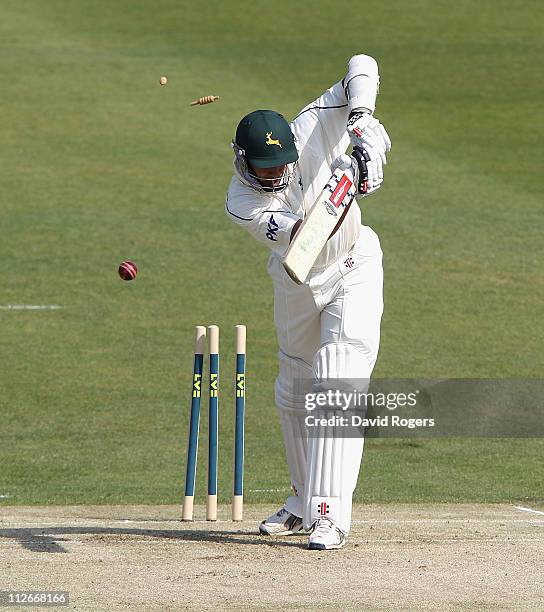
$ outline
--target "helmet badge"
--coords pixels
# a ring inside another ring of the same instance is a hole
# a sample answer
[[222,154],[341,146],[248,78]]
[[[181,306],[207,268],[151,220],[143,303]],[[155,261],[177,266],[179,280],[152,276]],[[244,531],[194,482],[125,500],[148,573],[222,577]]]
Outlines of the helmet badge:
[[276,145],[282,148],[282,145],[279,139],[272,139],[272,132],[267,132],[266,135],[266,144],[269,145]]

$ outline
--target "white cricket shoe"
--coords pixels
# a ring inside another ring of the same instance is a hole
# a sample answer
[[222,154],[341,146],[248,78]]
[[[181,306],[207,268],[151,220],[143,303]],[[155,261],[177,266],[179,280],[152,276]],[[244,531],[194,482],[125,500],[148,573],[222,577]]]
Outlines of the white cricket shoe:
[[295,534],[303,530],[302,518],[296,516],[283,507],[275,514],[271,516],[260,524],[259,529],[261,535],[276,536]]
[[326,550],[339,549],[344,547],[346,539],[345,533],[327,518],[319,518],[315,524],[314,530],[310,536],[308,548],[314,550]]

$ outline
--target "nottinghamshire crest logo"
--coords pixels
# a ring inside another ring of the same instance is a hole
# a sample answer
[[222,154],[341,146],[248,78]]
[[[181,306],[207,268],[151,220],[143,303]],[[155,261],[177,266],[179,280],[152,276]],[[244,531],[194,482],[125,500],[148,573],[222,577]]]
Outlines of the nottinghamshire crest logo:
[[266,135],[266,144],[269,145],[276,145],[282,148],[282,145],[279,139],[272,139],[272,132],[267,132]]

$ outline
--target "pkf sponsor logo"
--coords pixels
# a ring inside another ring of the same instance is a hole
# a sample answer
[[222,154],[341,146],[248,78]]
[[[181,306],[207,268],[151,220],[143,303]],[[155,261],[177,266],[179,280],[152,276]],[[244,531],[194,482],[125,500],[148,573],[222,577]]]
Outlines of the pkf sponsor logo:
[[278,227],[279,227],[276,221],[274,219],[272,214],[269,221],[268,220],[266,236],[269,240],[273,241],[277,241],[277,235]]
[[341,205],[353,182],[344,174],[341,178],[337,186],[334,190],[329,199],[332,204],[337,208]]
[[325,502],[320,502],[318,505],[318,511],[320,516],[325,517],[329,512],[329,505]]

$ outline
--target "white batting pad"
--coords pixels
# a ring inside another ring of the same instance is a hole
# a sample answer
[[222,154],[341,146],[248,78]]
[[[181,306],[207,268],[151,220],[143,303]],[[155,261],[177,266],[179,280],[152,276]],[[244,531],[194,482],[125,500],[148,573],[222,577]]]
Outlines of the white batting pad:
[[314,367],[316,372],[317,386],[322,389],[339,388],[350,390],[356,389],[364,392],[368,386],[370,375],[373,367],[364,351],[348,342],[332,342],[322,347],[316,354],[314,358]]
[[[315,379],[313,368],[303,360],[291,358],[280,351],[279,355],[280,371],[275,384],[276,403],[279,413],[287,459],[294,494],[288,498],[285,506],[288,511],[297,516],[303,516],[303,497],[305,482],[307,458],[307,438],[304,420],[306,416],[304,392]],[[308,380],[308,384],[302,383]]]
[[321,518],[329,518],[338,525],[339,525],[338,517],[340,516],[340,506],[341,502],[340,498],[334,497],[325,497],[315,496],[311,498],[312,523]]
[[326,501],[337,499],[337,502],[331,503],[328,517],[345,533],[349,532],[351,524],[352,496],[357,482],[364,445],[364,437],[350,438],[335,438],[322,435],[308,437],[308,467],[306,477],[304,517],[304,528],[308,530],[319,516],[314,500],[316,497]]
[[[352,497],[357,481],[364,445],[363,436],[343,437],[344,428],[318,425],[313,427],[308,439],[308,454],[306,478],[304,516],[304,527],[308,530],[319,516],[319,511],[326,506],[318,507],[316,502],[328,504],[328,517],[344,532],[349,532],[351,523]],[[369,381],[361,378],[361,373],[367,371],[367,361],[363,353],[352,345],[345,343],[332,343],[320,348],[315,357],[315,366],[319,390],[336,389],[344,385],[350,390],[366,391]],[[320,410],[319,416],[326,418],[335,414],[332,409]],[[350,436],[355,434],[350,428]]]

